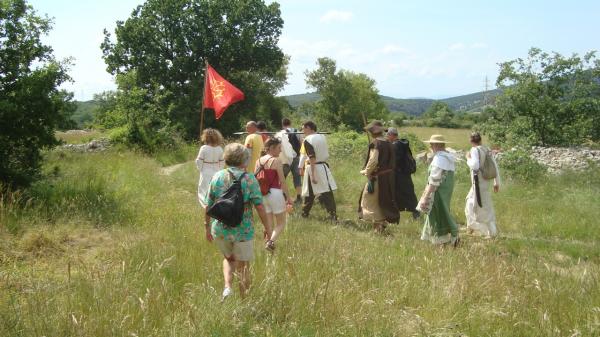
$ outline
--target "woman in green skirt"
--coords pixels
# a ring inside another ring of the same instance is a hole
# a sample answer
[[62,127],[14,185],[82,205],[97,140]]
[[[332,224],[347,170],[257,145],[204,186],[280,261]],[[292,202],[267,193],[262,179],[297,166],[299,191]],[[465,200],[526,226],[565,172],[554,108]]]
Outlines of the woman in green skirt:
[[434,154],[432,161],[429,167],[428,183],[423,193],[417,206],[417,210],[426,214],[425,221],[421,237],[422,240],[427,240],[435,244],[442,244],[449,243],[455,246],[459,244],[458,231],[458,227],[450,212],[450,203],[454,186],[455,157],[444,149],[447,142],[442,135],[433,135],[424,143],[429,143]]

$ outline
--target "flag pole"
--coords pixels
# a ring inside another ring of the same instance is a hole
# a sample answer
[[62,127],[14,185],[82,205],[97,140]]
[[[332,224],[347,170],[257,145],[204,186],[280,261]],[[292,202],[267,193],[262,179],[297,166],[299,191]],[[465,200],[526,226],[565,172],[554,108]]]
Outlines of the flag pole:
[[369,132],[366,130],[367,124],[367,120],[365,116],[364,111],[361,110],[361,114],[362,116],[365,129],[366,134],[367,132],[368,142],[371,143],[371,140]]
[[204,129],[204,112],[205,108],[204,104],[206,87],[207,83],[207,73],[208,63],[206,59],[205,60],[205,65],[204,80],[204,84],[202,97],[200,123],[200,137],[201,137],[203,129]]

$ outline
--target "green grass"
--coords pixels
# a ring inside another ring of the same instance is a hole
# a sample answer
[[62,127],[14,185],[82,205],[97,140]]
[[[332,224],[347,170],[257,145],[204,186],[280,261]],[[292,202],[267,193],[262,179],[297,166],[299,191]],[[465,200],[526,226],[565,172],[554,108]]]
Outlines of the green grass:
[[[372,233],[369,226],[356,220],[357,197],[364,181],[358,173],[363,159],[352,151],[330,163],[341,190],[335,193],[341,217],[347,219],[335,227],[325,221],[325,213],[317,205],[308,221],[292,215],[274,256],[270,256],[255,242],[256,259],[252,263],[253,287],[245,301],[236,296],[225,303],[218,303],[222,287],[221,260],[216,247],[204,241],[200,212],[196,200],[197,172],[193,162],[187,162],[170,175],[161,174],[163,163],[135,152],[113,149],[103,153],[51,154],[46,169],[52,175],[22,194],[4,197],[0,205],[0,336],[482,336],[595,336],[600,334],[599,211],[595,201],[600,199],[600,171],[547,177],[531,184],[506,179],[501,193],[494,195],[501,236],[493,242],[466,236],[460,249],[435,247],[419,240],[421,225],[404,212],[400,225],[391,227],[392,237],[381,237]],[[464,223],[464,198],[470,185],[466,169],[459,169],[451,208],[459,223]],[[425,168],[420,166],[414,180],[418,195],[425,183]]]

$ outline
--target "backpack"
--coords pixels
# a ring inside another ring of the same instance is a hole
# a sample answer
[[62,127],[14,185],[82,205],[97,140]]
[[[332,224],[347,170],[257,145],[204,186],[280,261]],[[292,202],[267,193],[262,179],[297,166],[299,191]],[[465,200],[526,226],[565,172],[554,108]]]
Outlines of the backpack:
[[300,155],[301,143],[297,134],[290,132],[297,132],[297,130],[293,128],[290,128],[286,129],[289,142],[294,150],[298,156]]
[[481,174],[484,179],[489,180],[493,179],[497,177],[497,171],[496,166],[493,161],[492,153],[488,148],[478,147],[478,152],[480,149],[483,153],[483,157],[480,151],[480,156],[479,160],[480,162],[480,166],[479,170]]
[[207,208],[207,214],[211,217],[216,219],[224,224],[225,226],[230,228],[239,226],[242,222],[244,210],[244,202],[241,181],[246,172],[242,173],[238,179],[236,179],[233,173],[229,170],[228,171],[233,181],[226,191],[222,195],[218,197],[214,204]]
[[289,135],[286,136],[286,131],[280,131],[274,136],[281,141],[281,152],[279,156],[280,160],[285,164],[291,165],[292,161],[297,155],[295,151],[289,141]]
[[260,157],[258,160],[259,166],[257,170],[255,172],[255,176],[259,184],[261,193],[263,196],[269,194],[272,181],[268,180],[265,172],[264,167],[272,158],[270,158],[263,164],[260,163]]

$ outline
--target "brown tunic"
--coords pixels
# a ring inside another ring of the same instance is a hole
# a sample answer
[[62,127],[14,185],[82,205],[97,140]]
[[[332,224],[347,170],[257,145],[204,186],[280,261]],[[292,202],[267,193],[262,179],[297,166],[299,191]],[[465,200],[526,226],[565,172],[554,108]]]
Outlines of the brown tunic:
[[[376,149],[378,154],[377,159],[377,168],[370,174],[369,179],[374,180],[375,188],[376,198],[369,198],[366,185],[364,189],[359,202],[359,211],[362,215],[362,208],[371,208],[370,206],[376,209],[368,213],[374,213],[375,218],[381,216],[383,219],[373,219],[377,221],[382,220],[392,223],[398,223],[400,215],[395,200],[395,176],[394,172],[395,164],[395,154],[393,145],[388,141],[380,139],[376,139],[370,144],[365,164],[365,168],[370,158],[371,150]],[[377,204],[371,205],[370,199]]]

